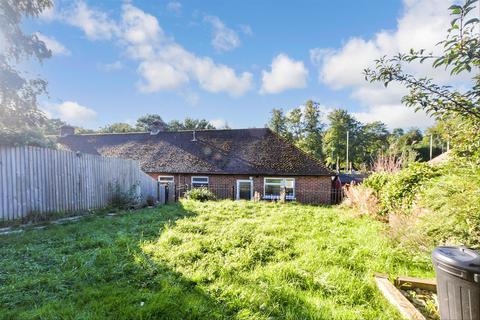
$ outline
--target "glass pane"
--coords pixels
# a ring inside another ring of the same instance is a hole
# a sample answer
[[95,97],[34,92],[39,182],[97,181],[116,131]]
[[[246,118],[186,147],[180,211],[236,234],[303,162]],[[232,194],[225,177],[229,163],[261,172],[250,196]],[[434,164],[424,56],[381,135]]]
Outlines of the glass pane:
[[286,180],[285,182],[285,186],[288,188],[293,188],[294,186],[294,181],[296,180],[292,179],[284,179]]
[[265,184],[281,184],[283,180],[284,179],[278,178],[266,178],[265,180]]
[[280,195],[280,191],[281,189],[280,185],[266,185],[265,188],[265,195],[274,195],[278,196]]
[[192,183],[208,183],[208,177],[192,177]]
[[239,198],[242,199],[250,200],[251,198],[251,183],[247,182],[239,182]]
[[173,182],[174,178],[172,177],[159,177],[159,181],[162,182]]
[[196,188],[199,187],[208,187],[208,183],[194,183],[193,182],[192,187]]
[[286,195],[289,196],[293,196],[294,194],[294,189],[292,188],[288,188],[287,186],[286,191]]

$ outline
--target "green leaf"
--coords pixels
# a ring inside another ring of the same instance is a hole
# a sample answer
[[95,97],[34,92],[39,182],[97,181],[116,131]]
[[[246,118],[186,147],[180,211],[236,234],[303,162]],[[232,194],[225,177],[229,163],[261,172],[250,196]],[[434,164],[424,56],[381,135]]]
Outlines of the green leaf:
[[469,25],[467,24],[475,23],[479,23],[480,21],[478,18],[473,18],[469,20],[465,23],[465,26]]

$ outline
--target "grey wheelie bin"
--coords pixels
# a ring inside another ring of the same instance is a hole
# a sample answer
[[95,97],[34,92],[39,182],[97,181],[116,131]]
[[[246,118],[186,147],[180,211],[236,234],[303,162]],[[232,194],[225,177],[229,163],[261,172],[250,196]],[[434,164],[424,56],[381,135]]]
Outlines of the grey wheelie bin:
[[442,320],[480,320],[480,254],[476,251],[463,247],[454,247],[444,246],[435,248],[432,254],[432,260],[435,268],[437,285],[437,291],[440,315]]

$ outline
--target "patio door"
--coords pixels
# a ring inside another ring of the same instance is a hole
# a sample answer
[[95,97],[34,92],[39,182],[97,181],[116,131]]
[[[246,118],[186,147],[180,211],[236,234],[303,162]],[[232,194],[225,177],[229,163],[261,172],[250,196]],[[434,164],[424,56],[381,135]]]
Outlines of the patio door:
[[237,180],[237,190],[236,199],[239,200],[243,199],[244,200],[251,200],[253,196],[253,181],[251,180]]

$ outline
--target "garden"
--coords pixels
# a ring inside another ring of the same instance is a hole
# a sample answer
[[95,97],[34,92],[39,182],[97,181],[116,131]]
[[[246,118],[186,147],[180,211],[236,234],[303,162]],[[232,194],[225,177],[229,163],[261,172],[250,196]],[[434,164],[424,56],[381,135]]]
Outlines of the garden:
[[154,208],[121,212],[116,215],[97,215],[84,218],[79,222],[28,230],[21,234],[4,235],[0,239],[0,319],[99,319],[103,318],[126,319],[388,319],[401,318],[396,309],[389,304],[375,286],[373,276],[376,272],[427,278],[434,277],[428,253],[399,247],[388,235],[386,225],[367,215],[361,216],[347,209],[296,204],[235,201],[200,201],[184,200],[179,203]]

